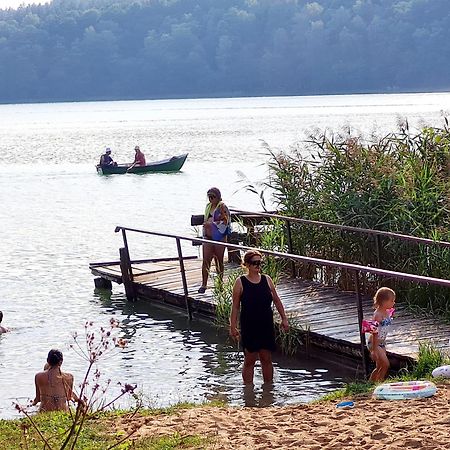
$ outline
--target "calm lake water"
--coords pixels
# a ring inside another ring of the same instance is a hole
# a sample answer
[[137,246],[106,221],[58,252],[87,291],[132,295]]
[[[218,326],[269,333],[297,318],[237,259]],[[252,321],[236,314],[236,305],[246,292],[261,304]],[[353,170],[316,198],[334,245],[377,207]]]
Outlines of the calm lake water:
[[[191,214],[202,214],[208,188],[214,185],[220,187],[227,205],[248,209],[259,209],[258,198],[240,188],[243,175],[253,182],[264,178],[267,157],[260,142],[265,141],[274,149],[286,149],[300,141],[314,129],[341,131],[350,128],[356,133],[381,134],[396,130],[398,122],[407,119],[413,128],[426,124],[440,126],[450,106],[450,94],[407,94],[403,95],[373,95],[104,102],[18,105],[0,105],[0,220],[2,231],[0,242],[0,308],[5,314],[3,325],[13,328],[11,332],[0,336],[0,418],[15,417],[12,401],[25,402],[34,396],[33,375],[42,368],[49,348],[60,347],[65,354],[64,368],[80,381],[87,364],[69,348],[72,332],[83,332],[85,320],[92,320],[97,328],[107,323],[112,316],[121,322],[120,335],[129,339],[129,345],[124,351],[101,363],[101,371],[114,385],[107,397],[118,390],[116,382],[136,383],[149,406],[162,406],[185,400],[197,402],[220,397],[235,405],[246,404],[240,378],[241,356],[222,333],[201,322],[188,323],[183,314],[161,309],[144,302],[130,304],[125,301],[122,287],[114,286],[112,295],[95,292],[88,262],[117,259],[121,239],[113,232],[116,224],[178,234],[195,234],[189,224]],[[270,393],[261,391],[261,376],[257,369],[255,398],[246,401],[252,404],[283,404],[310,401],[339,386],[344,378],[354,376],[350,370],[334,365],[326,358],[290,360],[276,356],[276,385]],[[116,161],[131,161],[135,144],[140,145],[149,161],[186,152],[190,154],[182,172],[175,174],[155,174],[100,177],[94,167],[106,145],[111,147]],[[175,243],[160,238],[133,238],[130,242],[132,258],[176,256]],[[198,249],[185,244],[184,254],[197,255]]]

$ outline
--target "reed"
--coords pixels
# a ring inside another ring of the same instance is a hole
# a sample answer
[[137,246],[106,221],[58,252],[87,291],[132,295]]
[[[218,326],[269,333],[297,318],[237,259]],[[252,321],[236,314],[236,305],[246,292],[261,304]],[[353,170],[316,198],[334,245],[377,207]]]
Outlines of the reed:
[[[286,242],[284,222],[277,219],[270,219],[262,223],[262,231],[259,237],[259,247],[260,247],[266,250],[271,250],[281,252],[285,252],[287,248]],[[275,285],[277,285],[279,280],[283,273],[286,267],[286,260],[274,257],[266,254],[263,259],[262,268],[262,272],[270,276],[272,279]]]
[[215,300],[216,304],[215,308],[216,316],[215,322],[217,327],[224,328],[229,326],[232,304],[232,293],[234,284],[237,278],[243,274],[242,268],[227,271],[223,280],[219,277],[215,277],[214,280],[213,296]]
[[430,341],[419,344],[419,351],[417,361],[412,366],[412,367],[402,373],[402,378],[411,379],[431,378],[431,374],[434,369],[441,366],[450,364],[450,358],[449,354],[441,349],[437,348],[433,342]]
[[309,325],[305,325],[301,324],[299,318],[296,316],[287,314],[289,324],[289,328],[286,332],[281,326],[281,322],[277,320],[276,325],[277,329],[276,338],[277,343],[282,353],[288,356],[293,356],[298,352],[301,347],[304,347],[307,352],[309,352],[310,342],[309,335],[310,329]]
[[[401,127],[398,132],[365,143],[361,137],[326,133],[311,136],[309,140],[288,152],[276,153],[267,148],[270,156],[267,186],[273,193],[273,197],[280,212],[287,215],[338,224],[396,232],[439,240],[450,241],[450,131],[447,122],[443,128],[425,128],[416,134],[411,133],[407,125]],[[296,224],[292,228],[294,252],[302,255],[373,266],[379,265],[375,239],[363,235]],[[381,268],[447,279],[450,263],[450,249],[414,244],[383,238],[381,242]],[[402,292],[407,303],[450,319],[450,293],[448,289],[428,286],[425,288],[404,283],[396,283],[395,288]],[[353,282],[346,270],[314,267],[310,265],[300,265],[298,272],[301,277],[312,279],[344,289],[353,289]],[[372,293],[379,285],[380,279],[372,275],[362,276],[362,289]]]

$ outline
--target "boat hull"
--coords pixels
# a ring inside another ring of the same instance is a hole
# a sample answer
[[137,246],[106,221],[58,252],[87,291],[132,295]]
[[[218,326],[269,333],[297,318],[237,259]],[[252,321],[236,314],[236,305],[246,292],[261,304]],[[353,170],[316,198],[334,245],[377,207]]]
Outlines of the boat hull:
[[140,174],[156,172],[176,172],[182,169],[188,155],[188,153],[173,157],[163,160],[149,163],[145,166],[136,166],[129,170],[128,170],[131,164],[111,166],[101,166],[97,165],[97,172],[102,175],[119,174],[131,173],[134,174]]

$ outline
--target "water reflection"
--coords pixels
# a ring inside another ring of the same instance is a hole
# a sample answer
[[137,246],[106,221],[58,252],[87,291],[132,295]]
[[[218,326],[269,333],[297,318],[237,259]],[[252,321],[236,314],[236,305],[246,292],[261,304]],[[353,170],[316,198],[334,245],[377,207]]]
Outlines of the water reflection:
[[[317,355],[304,355],[299,358],[288,358],[277,353],[273,357],[275,373],[274,384],[263,384],[260,365],[258,361],[255,368],[255,385],[243,387],[241,375],[243,360],[243,354],[228,336],[226,330],[219,330],[210,323],[196,319],[190,322],[183,310],[176,310],[142,300],[133,303],[127,302],[124,295],[96,290],[94,296],[106,314],[120,316],[123,337],[130,341],[129,349],[121,356],[129,361],[122,369],[142,378],[142,374],[136,373],[134,366],[146,367],[146,378],[166,393],[158,398],[160,405],[168,405],[176,392],[177,401],[186,400],[193,401],[216,400],[225,401],[232,405],[261,407],[272,405],[280,405],[311,401],[342,385],[343,381],[354,376],[354,370],[337,365]],[[154,397],[154,386],[145,385],[147,397]]]

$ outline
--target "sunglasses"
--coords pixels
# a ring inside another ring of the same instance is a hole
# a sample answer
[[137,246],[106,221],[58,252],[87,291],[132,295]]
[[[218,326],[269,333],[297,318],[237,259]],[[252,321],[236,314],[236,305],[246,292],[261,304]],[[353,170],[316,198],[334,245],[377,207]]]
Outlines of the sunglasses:
[[257,267],[261,266],[262,261],[260,260],[250,260],[249,263],[249,265],[255,266]]
[[208,194],[208,198],[211,199],[216,198],[216,195],[212,194]]

